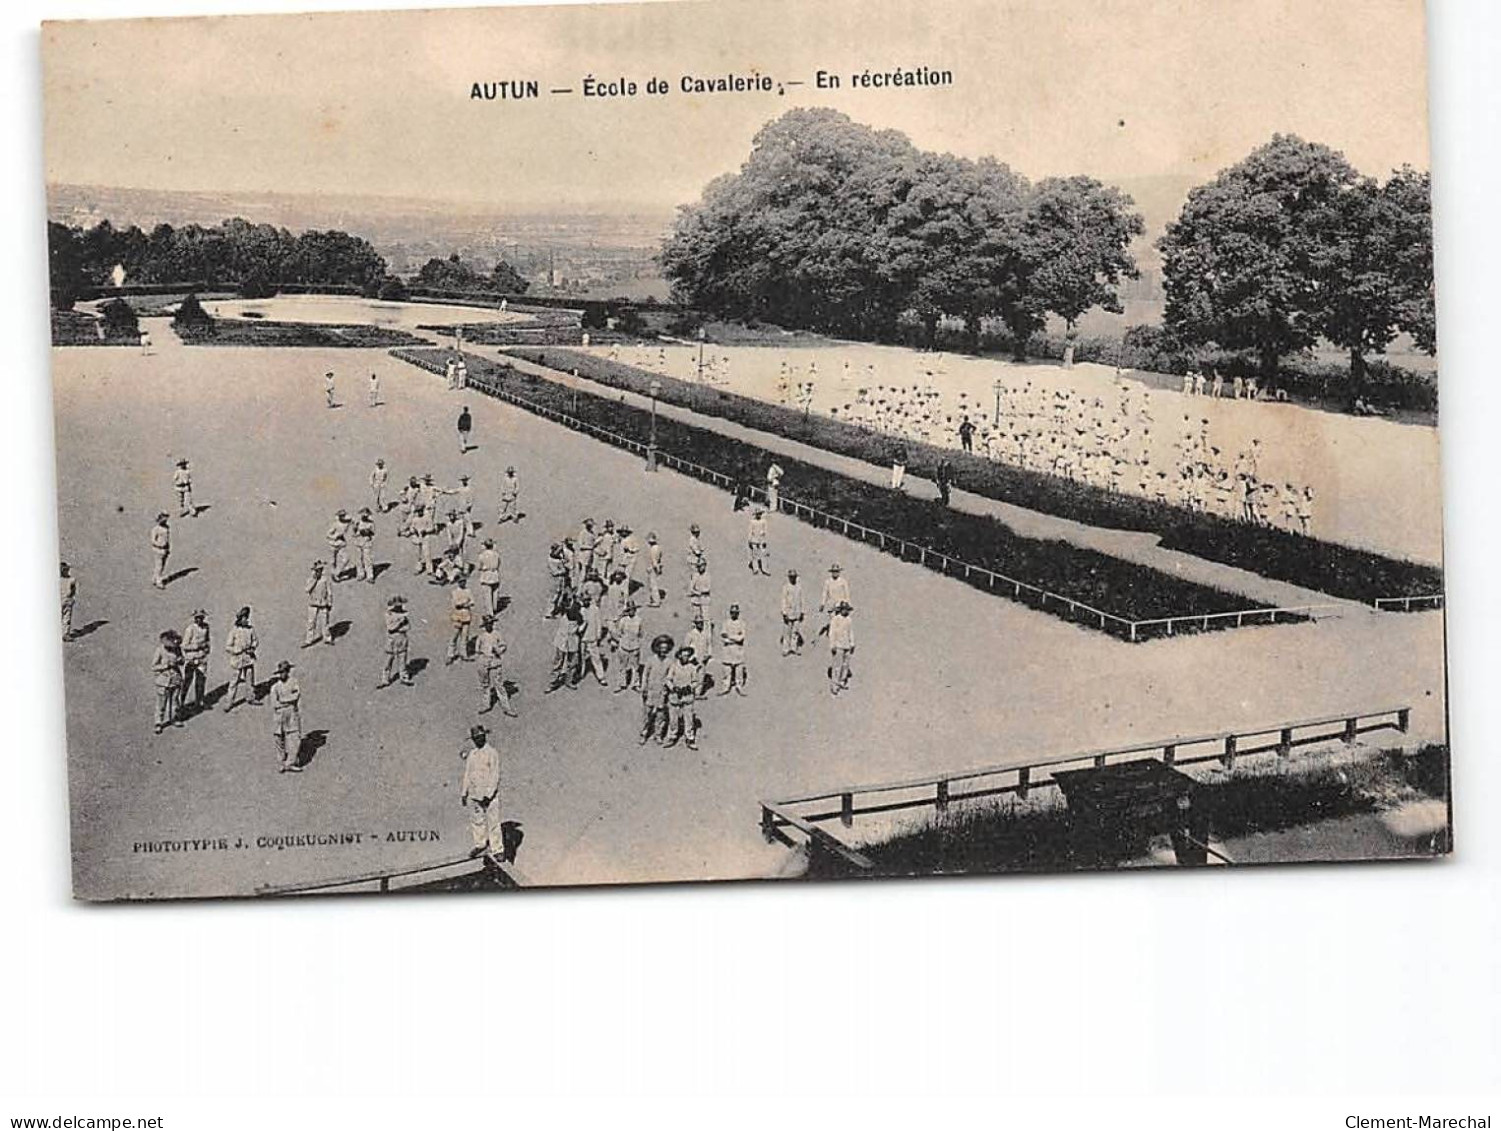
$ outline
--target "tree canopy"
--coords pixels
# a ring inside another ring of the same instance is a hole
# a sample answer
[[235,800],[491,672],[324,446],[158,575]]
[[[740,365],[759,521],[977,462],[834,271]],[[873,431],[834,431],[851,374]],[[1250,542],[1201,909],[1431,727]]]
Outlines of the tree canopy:
[[1398,332],[1408,330],[1422,349],[1433,350],[1432,247],[1428,176],[1406,168],[1383,184],[1358,173],[1337,150],[1290,135],[1277,136],[1190,194],[1181,213],[1157,243],[1163,255],[1167,329],[1184,342],[1255,352],[1265,377],[1274,378],[1281,357],[1307,348],[1322,338],[1350,352],[1353,388],[1358,389],[1368,353],[1383,352]]
[[458,254],[452,254],[447,259],[434,257],[425,262],[413,279],[413,285],[440,290],[468,291],[498,294],[522,294],[529,285],[509,263],[499,259],[490,273],[484,274],[462,260]]
[[283,285],[354,287],[374,295],[386,274],[386,262],[365,239],[338,230],[308,231],[294,237],[288,230],[235,218],[215,226],[158,224],[149,234],[134,226],[118,230],[107,220],[88,230],[49,222],[48,231],[52,273],[51,288],[54,305],[67,308],[89,287],[105,285],[117,264],[123,267],[130,283],[203,283],[236,287],[252,298],[273,294]]
[[903,314],[918,319],[931,339],[942,317],[959,318],[976,335],[982,318],[997,315],[1029,334],[1051,312],[1071,323],[1094,304],[1119,308],[1114,285],[1136,273],[1128,245],[1143,229],[1129,196],[1083,177],[1045,181],[1036,186],[994,158],[975,160],[919,150],[901,132],[874,130],[830,109],[794,109],[764,127],[753,140],[751,154],[739,171],[711,181],[697,203],[682,209],[659,257],[677,299],[723,318],[755,319],[863,338],[889,339]]

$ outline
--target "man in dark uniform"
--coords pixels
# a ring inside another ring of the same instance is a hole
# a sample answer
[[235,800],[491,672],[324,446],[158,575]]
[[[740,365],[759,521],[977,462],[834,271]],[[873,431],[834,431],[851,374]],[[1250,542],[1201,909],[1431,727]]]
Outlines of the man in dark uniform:
[[946,507],[950,504],[951,487],[953,478],[953,471],[948,459],[942,458],[935,471],[935,480],[939,493],[942,505]]
[[470,446],[469,440],[472,429],[472,418],[467,405],[462,408],[457,421],[457,429],[459,437],[461,454],[467,453]]

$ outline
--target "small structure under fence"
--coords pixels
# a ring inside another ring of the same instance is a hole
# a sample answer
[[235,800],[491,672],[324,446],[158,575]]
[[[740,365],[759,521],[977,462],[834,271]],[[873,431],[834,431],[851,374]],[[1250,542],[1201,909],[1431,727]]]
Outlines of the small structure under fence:
[[1232,770],[1238,758],[1270,752],[1286,759],[1298,747],[1337,741],[1352,745],[1362,734],[1387,730],[1408,733],[1412,708],[1403,706],[1379,710],[1353,712],[1280,722],[1269,726],[1174,737],[1124,746],[1031,759],[874,784],[842,786],[816,793],[760,802],[760,828],[765,839],[833,854],[857,873],[873,871],[873,861],[823,826],[835,820],[848,829],[858,816],[930,809],[942,813],[958,802],[1010,795],[1025,800],[1033,790],[1059,787],[1055,773],[1146,759],[1155,760],[1169,767],[1215,762]]

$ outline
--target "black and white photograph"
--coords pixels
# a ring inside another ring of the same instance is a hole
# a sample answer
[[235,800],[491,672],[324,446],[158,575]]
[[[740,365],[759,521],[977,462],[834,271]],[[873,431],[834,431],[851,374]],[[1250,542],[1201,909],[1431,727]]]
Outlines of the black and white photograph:
[[[61,592],[74,892],[92,900],[1191,867],[1435,857],[1451,851],[1432,218],[1421,3],[1115,3],[1088,21],[1048,4],[1013,6],[1005,39],[956,35],[985,5],[884,2],[816,5],[662,5],[51,23],[41,32]],[[1203,83],[1234,55],[1239,97],[1191,99],[1137,58],[1169,25]],[[1075,80],[1113,20],[1112,65]],[[484,45],[500,34],[525,47],[498,73]],[[157,80],[140,84],[131,61],[150,54]]]
[[0,685],[6,764],[0,800],[0,1126],[70,1131],[471,1128],[1040,1128],[1046,1131],[1485,1131],[1501,1116],[1501,844],[1493,719],[1501,606],[1496,490],[1501,8],[1472,0],[445,0],[18,0],[0,10],[7,229]]

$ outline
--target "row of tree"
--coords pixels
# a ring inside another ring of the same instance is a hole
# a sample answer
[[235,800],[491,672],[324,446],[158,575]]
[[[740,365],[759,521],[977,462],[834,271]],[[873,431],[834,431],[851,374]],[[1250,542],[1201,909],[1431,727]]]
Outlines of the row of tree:
[[1264,377],[1275,380],[1280,360],[1323,339],[1349,352],[1353,396],[1365,379],[1367,355],[1383,353],[1399,332],[1407,332],[1423,351],[1436,350],[1430,174],[1404,166],[1384,182],[1360,174],[1339,151],[1289,135],[1278,136],[1191,193],[1180,214],[1157,243],[1163,257],[1166,297],[1165,326],[1178,340],[1193,345],[1212,345],[1255,354]]
[[[287,229],[234,218],[213,227],[159,224],[148,234],[135,225],[118,229],[106,220],[89,229],[52,222],[48,225],[52,305],[65,310],[84,294],[112,282],[119,268],[131,284],[204,284],[235,289],[248,297],[266,297],[285,287],[355,289],[364,294],[395,299],[404,298],[406,283],[388,273],[386,260],[364,239],[338,230],[310,230],[295,236]],[[485,293],[522,293],[528,284],[503,260],[485,275],[454,256],[429,260],[411,281],[414,286]]]
[[496,294],[522,294],[528,289],[528,282],[504,259],[498,260],[489,273],[483,273],[461,259],[457,253],[445,259],[435,257],[428,260],[410,281],[411,286],[433,290]]
[[1000,317],[1021,346],[1054,313],[1070,327],[1092,306],[1120,311],[1115,285],[1138,274],[1129,247],[1145,230],[1129,196],[1088,177],[1050,178],[1034,184],[1000,162],[921,151],[897,131],[876,131],[829,109],[795,109],[765,126],[754,139],[750,157],[738,172],[712,181],[697,204],[682,209],[659,257],[678,300],[721,316],[881,340],[894,339],[903,316],[922,322],[930,344],[943,317],[959,318],[976,339],[982,318]]
[[129,282],[141,284],[199,282],[234,287],[251,298],[274,294],[280,286],[356,288],[374,295],[387,275],[385,261],[366,240],[340,231],[308,231],[294,237],[287,229],[235,218],[215,226],[158,224],[148,235],[135,225],[116,229],[107,219],[90,229],[48,223],[52,299],[55,306],[68,307],[91,288],[109,284],[119,267]]
[[[716,315],[877,340],[893,339],[903,318],[920,320],[931,345],[943,317],[960,319],[975,340],[983,318],[1000,318],[1019,357],[1050,314],[1062,319],[1071,337],[1078,318],[1093,307],[1120,313],[1118,284],[1138,274],[1131,247],[1145,229],[1129,195],[1088,177],[1049,178],[1033,184],[1000,162],[923,152],[897,131],[876,131],[828,109],[796,109],[762,128],[742,169],[710,182],[698,203],[682,209],[659,257],[678,300]],[[1160,240],[1167,297],[1165,329],[1183,345],[1252,353],[1270,380],[1283,357],[1324,339],[1350,351],[1353,387],[1364,377],[1366,355],[1383,352],[1400,330],[1431,352],[1434,335],[1429,175],[1404,167],[1383,183],[1359,174],[1343,156],[1327,147],[1280,135],[1193,193]]]

